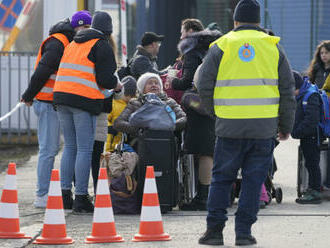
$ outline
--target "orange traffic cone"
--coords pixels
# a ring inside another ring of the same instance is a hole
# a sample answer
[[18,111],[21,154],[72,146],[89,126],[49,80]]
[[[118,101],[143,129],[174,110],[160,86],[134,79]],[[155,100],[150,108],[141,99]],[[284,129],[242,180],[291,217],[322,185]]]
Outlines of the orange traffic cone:
[[5,183],[2,194],[1,198],[0,207],[0,239],[30,239],[31,237],[26,236],[24,233],[20,232],[19,221],[18,198],[17,193],[16,170],[16,163],[9,163],[8,168],[7,174],[5,178]]
[[48,195],[47,207],[46,209],[44,223],[42,231],[41,237],[38,238],[32,243],[37,244],[71,244],[75,241],[71,238],[66,236],[66,226],[64,213],[63,206],[61,189],[60,184],[59,170],[53,169],[52,171],[50,185]]
[[132,241],[167,241],[172,239],[167,233],[164,233],[162,220],[158,196],[156,183],[154,174],[154,170],[153,166],[147,166],[145,181],[143,198],[141,214],[140,221],[139,233],[135,235]]
[[116,230],[115,226],[112,206],[109,188],[106,168],[100,168],[99,175],[97,183],[96,198],[93,218],[92,235],[85,238],[85,243],[105,243],[118,242],[122,242],[125,240],[121,236],[116,234]]

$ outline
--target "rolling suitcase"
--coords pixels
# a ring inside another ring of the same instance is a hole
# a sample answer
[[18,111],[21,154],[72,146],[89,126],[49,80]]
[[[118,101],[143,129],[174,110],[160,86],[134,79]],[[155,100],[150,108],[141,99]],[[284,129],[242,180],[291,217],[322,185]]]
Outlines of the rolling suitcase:
[[[302,150],[299,145],[298,150],[298,160],[297,181],[297,197],[301,197],[303,193],[307,191],[308,185],[308,172],[304,164],[305,164],[305,160],[303,155]],[[321,180],[321,185],[322,185],[326,184],[328,179],[330,179],[328,175],[330,171],[327,166],[330,164],[330,148],[328,142],[325,143],[322,143],[320,149],[321,150],[320,154],[320,158]]]
[[146,170],[146,166],[154,165],[155,176],[157,187],[160,205],[162,212],[170,211],[178,202],[178,193],[179,189],[178,185],[177,162],[177,144],[173,131],[164,131],[147,129],[140,133],[138,140],[138,147],[139,161],[137,169],[139,190],[141,198],[142,199],[143,188]]

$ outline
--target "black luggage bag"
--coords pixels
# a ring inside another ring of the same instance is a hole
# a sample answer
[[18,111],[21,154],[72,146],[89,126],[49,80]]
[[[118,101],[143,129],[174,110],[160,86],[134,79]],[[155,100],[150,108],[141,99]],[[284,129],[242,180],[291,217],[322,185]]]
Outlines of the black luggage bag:
[[138,185],[139,198],[142,200],[143,189],[145,178],[146,166],[154,166],[155,178],[157,187],[161,210],[164,213],[173,209],[171,208],[176,206],[178,202],[178,191],[179,193],[178,185],[177,162],[177,144],[175,136],[172,131],[167,131],[144,129],[140,134],[138,140],[138,148],[139,162],[137,167]]
[[[305,160],[303,155],[302,150],[299,145],[298,150],[298,160],[297,181],[297,197],[301,197],[304,192],[308,189],[308,172],[305,166]],[[330,161],[330,147],[327,141],[319,146],[321,151],[320,156],[321,181],[321,186],[330,183],[330,171],[329,167]]]

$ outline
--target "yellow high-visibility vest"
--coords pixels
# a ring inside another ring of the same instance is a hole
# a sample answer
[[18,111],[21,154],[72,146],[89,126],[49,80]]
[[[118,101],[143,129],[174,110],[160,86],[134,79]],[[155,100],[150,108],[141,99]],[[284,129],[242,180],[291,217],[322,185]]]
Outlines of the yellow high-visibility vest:
[[210,46],[216,45],[224,52],[218,70],[216,86],[214,90],[214,108],[216,116],[227,119],[246,119],[269,118],[274,118],[278,117],[279,101],[278,78],[278,70],[279,52],[276,45],[281,38],[274,36],[270,36],[263,32],[254,30],[243,30],[239,31],[232,31],[215,41]]

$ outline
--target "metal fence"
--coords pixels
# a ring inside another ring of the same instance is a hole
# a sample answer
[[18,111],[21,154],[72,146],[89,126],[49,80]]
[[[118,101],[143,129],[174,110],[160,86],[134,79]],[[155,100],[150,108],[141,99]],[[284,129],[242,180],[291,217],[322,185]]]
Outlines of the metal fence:
[[[27,87],[33,70],[37,54],[29,52],[0,52],[0,116],[2,116],[15,107],[20,100],[21,96]],[[37,120],[31,108],[24,106],[20,108],[12,115],[0,123],[0,143],[27,143],[25,144],[35,143],[36,130],[37,126]]]

